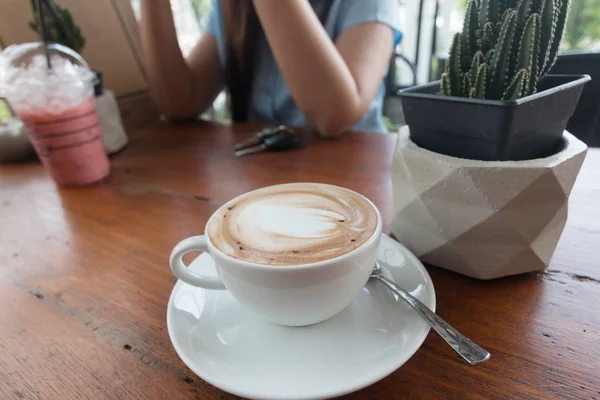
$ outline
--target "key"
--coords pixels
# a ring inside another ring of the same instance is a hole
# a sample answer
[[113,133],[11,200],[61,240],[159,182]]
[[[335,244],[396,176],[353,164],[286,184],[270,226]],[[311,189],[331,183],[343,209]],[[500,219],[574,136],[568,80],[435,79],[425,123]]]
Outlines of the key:
[[235,154],[236,157],[240,157],[265,151],[267,150],[267,146],[266,145],[262,143],[257,145],[246,148],[245,149],[236,151]]
[[300,143],[300,139],[297,134],[286,129],[272,136],[265,137],[260,144],[238,151],[234,154],[238,157],[265,151],[277,151],[299,147]]
[[264,129],[253,135],[249,138],[242,141],[235,145],[235,150],[237,151],[253,146],[259,145],[266,137],[273,136],[286,129],[285,125],[281,125],[273,128],[268,128]]

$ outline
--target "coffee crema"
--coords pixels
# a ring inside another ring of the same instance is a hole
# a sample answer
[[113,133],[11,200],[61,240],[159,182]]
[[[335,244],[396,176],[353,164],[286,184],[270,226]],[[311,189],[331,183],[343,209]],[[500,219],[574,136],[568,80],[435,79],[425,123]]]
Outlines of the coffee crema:
[[313,263],[333,258],[347,253],[364,244],[375,232],[378,222],[378,213],[372,204],[360,195],[345,189],[330,185],[311,183],[294,183],[267,187],[249,193],[231,201],[223,206],[212,216],[207,225],[207,233],[214,246],[224,253],[237,259],[254,263],[269,265],[296,265]]

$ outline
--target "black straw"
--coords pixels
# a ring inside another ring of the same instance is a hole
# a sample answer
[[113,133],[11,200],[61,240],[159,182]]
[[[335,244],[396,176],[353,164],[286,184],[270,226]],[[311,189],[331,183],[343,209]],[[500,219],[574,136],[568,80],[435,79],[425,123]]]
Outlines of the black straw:
[[46,7],[49,12],[49,16],[51,17],[53,27],[58,31],[59,38],[58,43],[62,43],[66,42],[67,38],[67,34],[62,24],[57,11],[56,6],[53,0],[42,0],[46,5]]
[[42,33],[42,37],[44,46],[44,50],[48,69],[50,70],[52,69],[48,47],[49,36],[45,20],[45,14],[42,3],[42,0],[36,0],[40,21]]

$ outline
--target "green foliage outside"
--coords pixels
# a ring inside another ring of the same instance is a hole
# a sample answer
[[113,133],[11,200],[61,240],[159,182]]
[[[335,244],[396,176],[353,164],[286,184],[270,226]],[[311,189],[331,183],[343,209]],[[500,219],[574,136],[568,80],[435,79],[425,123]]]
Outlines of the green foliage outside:
[[399,124],[392,122],[390,118],[386,116],[383,116],[383,121],[385,125],[388,132],[396,132],[400,129],[401,125],[402,124]]
[[190,0],[190,3],[194,11],[199,22],[202,23],[204,18],[205,18],[209,11],[211,6],[211,0]]
[[574,0],[571,5],[568,23],[564,38],[564,43],[566,48],[574,50],[579,50],[595,46],[598,50],[600,39],[600,0]]

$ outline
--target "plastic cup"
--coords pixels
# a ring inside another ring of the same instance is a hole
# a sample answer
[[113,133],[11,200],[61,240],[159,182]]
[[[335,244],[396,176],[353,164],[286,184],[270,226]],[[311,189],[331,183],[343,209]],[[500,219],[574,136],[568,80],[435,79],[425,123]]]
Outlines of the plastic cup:
[[0,68],[6,77],[0,84],[18,117],[22,120],[29,134],[30,140],[43,165],[59,186],[82,186],[100,181],[110,173],[110,166],[105,150],[94,97],[94,75],[81,57],[68,48],[55,44],[49,46],[52,70],[48,69],[43,56],[43,48],[39,42],[6,49],[9,53],[0,63]]
[[108,159],[106,155],[94,99],[93,96],[80,104],[55,112],[32,111],[24,107],[14,106],[15,110],[25,125],[29,133],[32,144],[41,161],[56,183],[61,186],[79,186],[94,183],[108,176],[110,168]]

